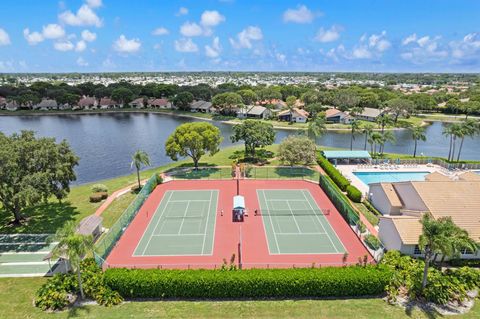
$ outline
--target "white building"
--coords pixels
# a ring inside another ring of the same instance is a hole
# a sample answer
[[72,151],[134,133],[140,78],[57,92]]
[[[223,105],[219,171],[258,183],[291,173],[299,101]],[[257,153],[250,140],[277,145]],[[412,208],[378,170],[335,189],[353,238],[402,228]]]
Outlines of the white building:
[[[394,249],[409,255],[421,255],[418,245],[418,239],[422,232],[421,219],[424,213],[429,213],[436,219],[443,217],[451,217],[455,224],[468,232],[471,238],[480,243],[480,175],[468,171],[452,180],[445,176],[441,177],[436,174],[430,174],[426,181],[383,183],[370,184],[369,198],[372,203],[383,215],[380,219],[379,228],[379,237],[388,251]],[[480,258],[480,252],[464,251],[461,258]]]

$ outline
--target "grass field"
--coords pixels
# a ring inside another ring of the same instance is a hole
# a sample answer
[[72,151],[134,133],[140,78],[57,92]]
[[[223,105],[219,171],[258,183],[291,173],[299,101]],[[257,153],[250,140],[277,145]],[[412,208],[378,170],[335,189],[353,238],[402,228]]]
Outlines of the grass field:
[[[119,306],[109,308],[93,305],[84,306],[56,313],[45,313],[33,306],[32,302],[36,289],[45,282],[46,278],[0,278],[0,304],[1,316],[5,318],[106,318],[229,318],[318,318],[341,319],[412,319],[443,318],[434,314],[428,315],[416,309],[408,314],[404,309],[387,305],[381,298],[362,299],[316,300],[255,301],[157,301],[127,302]],[[477,303],[473,310],[465,315],[450,317],[457,319],[472,319],[480,317],[480,303]]]

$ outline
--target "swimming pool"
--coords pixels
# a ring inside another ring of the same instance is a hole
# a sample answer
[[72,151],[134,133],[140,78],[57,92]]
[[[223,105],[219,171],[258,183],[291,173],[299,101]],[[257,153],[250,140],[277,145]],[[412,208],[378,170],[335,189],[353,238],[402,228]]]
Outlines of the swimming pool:
[[388,182],[413,181],[424,181],[426,175],[430,173],[428,171],[416,172],[390,172],[387,171],[383,172],[352,172],[358,178],[366,185],[371,183]]

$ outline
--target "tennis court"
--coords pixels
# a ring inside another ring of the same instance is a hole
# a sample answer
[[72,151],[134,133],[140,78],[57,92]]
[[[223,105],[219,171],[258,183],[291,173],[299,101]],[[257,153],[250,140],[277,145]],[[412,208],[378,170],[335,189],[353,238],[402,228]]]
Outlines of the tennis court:
[[146,229],[134,252],[133,256],[183,256],[181,255],[196,256],[211,255],[213,251],[214,233],[215,227],[218,196],[218,190],[171,190],[166,191],[156,211],[141,218],[151,218]]
[[318,206],[308,189],[257,189],[257,195],[260,205],[260,212],[262,216],[264,228],[266,234],[269,252],[271,254],[342,254],[347,251],[325,216],[326,210],[322,211]]

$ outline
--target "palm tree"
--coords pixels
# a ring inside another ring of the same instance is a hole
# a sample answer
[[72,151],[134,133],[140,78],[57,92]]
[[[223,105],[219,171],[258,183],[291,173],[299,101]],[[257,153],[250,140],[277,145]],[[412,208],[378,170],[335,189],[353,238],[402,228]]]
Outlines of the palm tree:
[[376,153],[376,145],[382,143],[383,137],[381,133],[377,132],[373,132],[369,137],[368,141],[371,146],[371,153],[375,155]]
[[139,191],[141,187],[140,178],[140,170],[142,165],[149,166],[150,164],[150,159],[148,155],[145,151],[137,150],[132,157],[131,167],[135,166],[137,174],[138,183],[138,187]]
[[465,137],[472,137],[477,134],[479,133],[479,129],[480,127],[477,120],[467,119],[462,122],[460,131],[461,135],[460,134],[461,140],[457,156],[457,162],[459,162],[461,153],[462,150]]
[[380,154],[383,154],[384,152],[384,147],[387,142],[389,142],[393,144],[396,142],[396,138],[393,132],[391,131],[385,131],[382,136],[382,137],[380,145]]
[[84,293],[82,285],[82,281],[80,265],[81,261],[88,252],[93,250],[93,239],[91,235],[85,236],[76,232],[77,229],[74,221],[69,221],[50,238],[49,237],[48,242],[56,241],[58,244],[52,251],[53,256],[61,258],[65,258],[68,260],[67,271],[69,271],[68,265],[71,265],[72,271],[76,271],[81,297],[84,300]]
[[373,132],[374,128],[374,125],[370,123],[366,123],[368,124],[365,124],[363,129],[362,132],[364,135],[365,133],[364,150],[368,149],[367,148],[367,143],[368,139]]
[[376,120],[377,124],[379,125],[381,129],[381,133],[383,134],[385,130],[385,127],[393,124],[393,120],[390,115],[384,114],[386,115],[379,116]]
[[410,129],[412,134],[412,138],[414,141],[414,150],[413,157],[416,157],[417,145],[417,144],[419,140],[423,141],[427,141],[426,140],[425,128],[419,125],[415,125],[417,126],[414,126]]
[[451,132],[453,144],[452,149],[451,159],[449,160],[453,161],[455,156],[456,146],[457,139],[462,138],[464,135],[464,128],[463,128],[461,123],[455,123],[451,125]]
[[449,225],[446,225],[446,221],[445,218],[437,220],[434,219],[429,213],[425,213],[422,217],[421,224],[422,222],[422,233],[419,238],[419,247],[424,254],[425,260],[422,283],[422,290],[426,287],[428,278],[428,271],[430,263],[433,259],[435,255],[439,253],[448,251],[447,236],[447,229]]
[[452,157],[453,138],[452,129],[452,125],[449,125],[443,128],[442,135],[447,136],[445,137],[449,138],[449,146],[448,161],[450,161]]
[[307,131],[307,135],[314,140],[322,135],[323,135],[326,130],[326,124],[325,117],[320,116],[316,116],[313,120],[309,122]]
[[355,133],[357,133],[359,128],[359,123],[355,120],[353,121],[352,121],[350,125],[351,127],[351,137],[350,146],[350,150],[353,150],[353,142],[355,139]]

